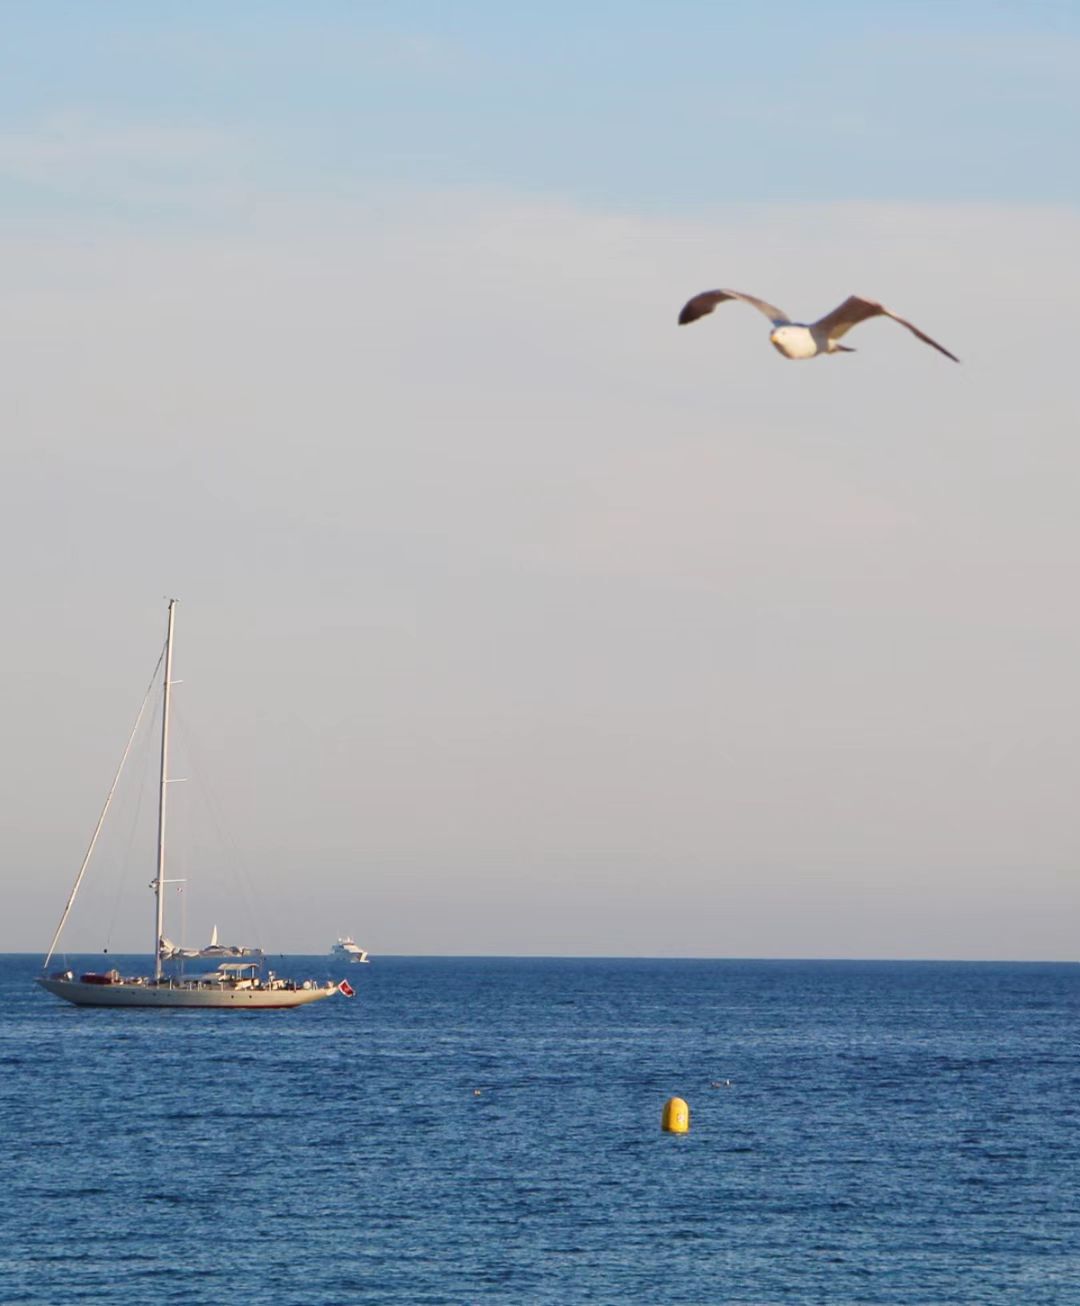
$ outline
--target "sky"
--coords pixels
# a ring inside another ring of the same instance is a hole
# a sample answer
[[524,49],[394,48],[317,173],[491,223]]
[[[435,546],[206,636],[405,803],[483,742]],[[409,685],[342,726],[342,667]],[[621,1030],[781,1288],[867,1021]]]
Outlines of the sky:
[[[343,932],[381,953],[1075,959],[1080,908],[1080,454],[1073,320],[1080,295],[1080,13],[1072,3],[798,4],[191,3],[177,6],[0,3],[0,246],[3,437],[0,544],[4,621],[0,769],[0,951],[44,952],[84,853],[163,639],[167,597],[177,597],[177,744],[169,842],[186,882],[168,901],[168,933],[321,953]],[[70,950],[148,950],[153,930],[153,742],[141,738],[64,941]],[[765,320],[737,303],[684,330],[675,315],[693,292],[734,286],[813,319],[853,292],[883,300],[962,358],[960,368],[883,319],[848,336],[857,353],[795,365],[769,348]]]

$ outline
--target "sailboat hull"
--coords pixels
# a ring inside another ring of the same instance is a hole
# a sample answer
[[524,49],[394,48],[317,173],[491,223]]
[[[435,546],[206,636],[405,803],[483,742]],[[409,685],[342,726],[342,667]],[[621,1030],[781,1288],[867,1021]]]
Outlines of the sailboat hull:
[[75,980],[39,978],[37,982],[43,989],[71,1003],[81,1006],[141,1008],[210,1008],[243,1010],[291,1009],[330,997],[339,990],[333,984],[294,989],[270,987],[261,988],[229,987],[213,984],[185,983],[155,986],[142,983],[85,983]]

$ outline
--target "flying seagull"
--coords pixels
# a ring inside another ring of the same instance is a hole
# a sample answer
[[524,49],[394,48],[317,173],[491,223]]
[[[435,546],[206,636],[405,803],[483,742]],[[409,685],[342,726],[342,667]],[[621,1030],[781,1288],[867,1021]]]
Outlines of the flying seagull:
[[795,323],[780,309],[751,295],[731,290],[712,290],[697,294],[686,303],[679,315],[679,325],[689,324],[712,312],[717,305],[728,300],[740,300],[753,306],[769,318],[773,326],[769,341],[787,359],[808,359],[824,353],[855,352],[851,347],[837,343],[851,328],[868,319],[878,316],[886,316],[901,324],[918,338],[954,361],[959,362],[958,358],[909,322],[877,302],[853,295],[832,311],[811,324]]

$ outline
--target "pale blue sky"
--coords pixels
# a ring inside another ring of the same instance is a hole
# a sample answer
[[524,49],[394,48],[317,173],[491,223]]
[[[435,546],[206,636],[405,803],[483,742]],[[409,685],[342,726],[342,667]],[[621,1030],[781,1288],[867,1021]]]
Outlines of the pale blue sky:
[[69,137],[115,142],[98,178],[75,188],[56,175],[4,179],[5,208],[41,210],[75,204],[88,213],[161,222],[185,207],[183,191],[140,204],[109,186],[124,132],[167,133],[160,157],[129,161],[149,189],[214,172],[216,140],[238,196],[302,188],[333,194],[370,194],[378,185],[500,187],[623,208],[674,213],[745,200],[994,200],[1029,203],[1077,200],[1074,132],[1079,102],[1080,10],[1060,0],[1013,3],[710,3],[506,4],[315,3],[5,4],[0,111],[4,134],[43,151]]
[[[366,4],[0,4],[0,344],[5,476],[0,481],[0,553],[6,617],[0,851],[7,886],[0,949],[44,948],[80,859],[162,633],[165,594],[179,596],[178,695],[235,845],[258,886],[264,943],[319,951],[346,930],[377,951],[798,956],[1073,957],[1080,902],[1080,608],[1080,429],[1070,322],[1079,296],[1080,14],[1072,3],[1024,4],[508,5]],[[819,314],[853,291],[883,299],[962,357],[959,369],[885,321],[859,328],[855,354],[804,365],[780,361],[751,310],[732,305],[688,331],[673,325],[684,298],[716,283],[763,295],[799,316]],[[144,946],[153,908],[138,869],[130,907],[109,890],[72,922],[72,946]],[[246,929],[194,870],[186,918],[192,936]]]

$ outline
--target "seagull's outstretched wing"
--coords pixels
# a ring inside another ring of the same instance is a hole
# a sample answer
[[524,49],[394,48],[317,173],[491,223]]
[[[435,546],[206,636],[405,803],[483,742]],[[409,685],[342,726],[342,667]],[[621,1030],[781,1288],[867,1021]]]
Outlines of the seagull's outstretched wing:
[[784,325],[790,323],[790,319],[786,313],[772,305],[753,296],[732,290],[713,290],[700,293],[689,300],[681,310],[678,320],[679,324],[688,324],[713,311],[716,305],[727,300],[740,300],[753,306],[770,319],[774,326]]
[[918,338],[954,361],[959,362],[958,358],[908,321],[887,309],[882,304],[856,296],[851,296],[831,312],[812,324],[813,329],[823,332],[829,340],[835,341],[841,338],[853,327],[870,318],[884,315],[904,326]]

